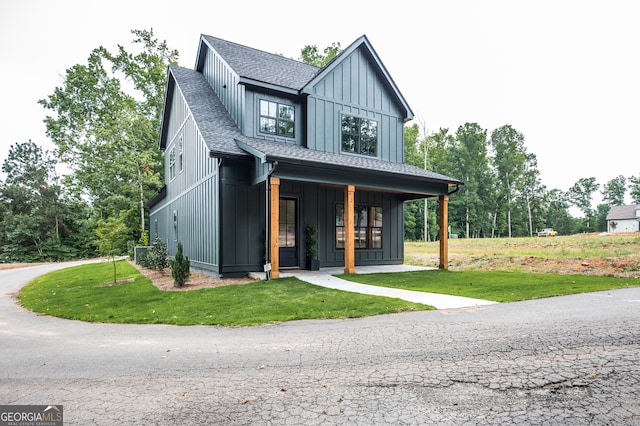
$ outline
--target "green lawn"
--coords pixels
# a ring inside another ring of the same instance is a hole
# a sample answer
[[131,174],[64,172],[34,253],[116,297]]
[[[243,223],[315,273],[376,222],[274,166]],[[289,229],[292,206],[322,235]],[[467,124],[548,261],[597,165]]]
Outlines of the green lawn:
[[94,322],[147,324],[156,323],[183,325],[207,325],[244,326],[303,319],[349,318],[399,312],[434,309],[425,305],[407,302],[396,299],[350,293],[319,287],[291,278],[189,291],[160,291],[153,284],[126,261],[118,261],[117,266],[119,284],[113,285],[113,263],[90,264],[61,270],[39,277],[23,288],[18,297],[21,304],[32,311],[59,317]]
[[485,271],[462,271],[428,270],[415,272],[345,275],[339,275],[340,278],[360,283],[388,287],[469,297],[500,302],[510,302],[555,296],[613,289],[640,286],[640,278],[620,278],[600,276],[525,273],[519,272]]

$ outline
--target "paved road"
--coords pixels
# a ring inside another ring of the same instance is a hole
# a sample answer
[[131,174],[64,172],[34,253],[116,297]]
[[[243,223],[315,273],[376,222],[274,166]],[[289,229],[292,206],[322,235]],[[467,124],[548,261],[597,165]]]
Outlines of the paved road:
[[269,424],[527,424],[640,425],[640,288],[471,308],[386,315],[354,320],[304,321],[250,328],[187,327],[90,324],[39,316],[20,309],[8,295],[47,267],[0,272],[0,404],[63,404],[66,424],[82,425]]

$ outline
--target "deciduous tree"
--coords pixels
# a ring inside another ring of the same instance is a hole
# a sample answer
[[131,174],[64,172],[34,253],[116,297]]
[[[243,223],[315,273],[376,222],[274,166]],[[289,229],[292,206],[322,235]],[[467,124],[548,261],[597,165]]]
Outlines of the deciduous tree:
[[585,232],[589,232],[591,229],[591,221],[594,211],[592,207],[592,203],[593,193],[597,191],[600,185],[596,181],[595,177],[591,177],[589,178],[581,178],[569,189],[568,193],[569,201],[583,212],[585,219]]
[[342,50],[339,42],[333,42],[331,45],[324,48],[321,54],[317,46],[318,45],[306,45],[302,48],[300,57],[299,59],[303,62],[318,67],[322,67],[327,64],[337,56]]
[[623,175],[619,175],[603,185],[602,194],[604,203],[611,207],[612,206],[617,206],[624,205],[624,201],[626,192],[626,179]]
[[[157,148],[159,137],[159,122],[162,109],[162,97],[166,80],[166,65],[177,61],[178,53],[168,49],[166,42],[159,42],[154,36],[152,30],[134,30],[134,44],[142,46],[142,51],[134,56],[119,45],[117,53],[112,54],[101,46],[91,51],[86,64],[73,66],[66,70],[63,85],[55,88],[53,93],[39,103],[56,114],[45,118],[47,134],[56,145],[61,159],[72,170],[68,183],[84,192],[93,207],[100,210],[102,217],[117,216],[121,210],[139,213],[123,215],[131,219],[127,226],[132,230],[131,239],[137,240],[145,228],[144,203],[161,185],[162,177],[161,153]],[[131,81],[133,89],[124,89],[129,86],[124,80]]]

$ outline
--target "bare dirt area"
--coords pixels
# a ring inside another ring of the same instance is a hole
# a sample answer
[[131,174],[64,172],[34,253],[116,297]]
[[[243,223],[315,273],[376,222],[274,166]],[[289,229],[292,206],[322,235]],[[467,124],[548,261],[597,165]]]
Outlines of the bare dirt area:
[[151,280],[154,285],[159,289],[163,291],[182,291],[195,290],[205,288],[212,288],[224,286],[245,284],[257,281],[249,277],[233,278],[215,278],[203,273],[192,271],[189,279],[183,287],[175,287],[170,269],[162,271],[157,271],[141,267],[130,260],[129,263],[137,269],[146,277]]
[[[536,238],[461,239],[449,241],[449,270],[516,271],[538,273],[574,274],[608,276],[631,278],[640,278],[640,233],[625,233],[623,234],[586,234],[571,236]],[[427,243],[405,243],[405,263],[428,266],[437,265],[439,260],[438,245],[437,241]]]

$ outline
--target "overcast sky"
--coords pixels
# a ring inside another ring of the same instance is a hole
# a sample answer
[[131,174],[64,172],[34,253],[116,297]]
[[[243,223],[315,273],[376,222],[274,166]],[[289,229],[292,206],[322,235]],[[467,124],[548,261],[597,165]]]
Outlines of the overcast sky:
[[343,48],[365,33],[415,114],[415,124],[424,122],[430,131],[448,127],[452,133],[465,122],[476,122],[489,132],[508,123],[524,134],[527,150],[536,154],[544,185],[565,191],[581,177],[595,177],[600,185],[619,175],[640,176],[640,42],[640,5],[635,1],[451,1],[411,0],[386,2],[330,0],[314,2],[288,1],[174,1],[0,0],[0,79],[2,86],[0,109],[0,161],[5,159],[10,145],[30,139],[48,149],[54,148],[46,136],[42,120],[48,112],[37,103],[60,85],[66,69],[76,64],[85,64],[91,50],[101,45],[114,51],[118,43],[131,48],[131,29],[153,29],[156,36],[180,52],[180,65],[193,68],[199,36],[203,33],[296,59],[304,45],[314,44],[321,48],[339,41]]

